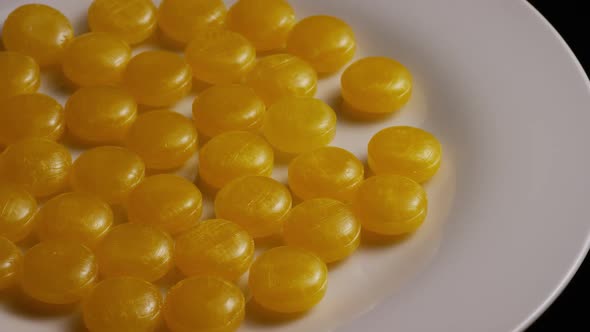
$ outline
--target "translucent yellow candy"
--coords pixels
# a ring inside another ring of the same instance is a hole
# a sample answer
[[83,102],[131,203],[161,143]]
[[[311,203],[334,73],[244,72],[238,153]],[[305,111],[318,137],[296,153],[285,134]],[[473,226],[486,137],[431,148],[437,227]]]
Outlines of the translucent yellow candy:
[[293,9],[286,0],[239,0],[229,9],[227,20],[227,26],[231,29],[247,37],[255,46],[258,51],[266,51],[283,48],[289,32],[295,23],[295,14]]
[[68,176],[72,164],[71,155],[68,149],[61,145],[53,141],[40,138],[29,138],[17,142],[7,147],[0,157],[0,180],[20,185],[35,197],[42,197],[52,195],[64,190],[67,185]]
[[124,148],[109,146],[105,146],[88,150],[82,153],[73,164],[70,179],[70,185],[74,191],[86,192],[95,194],[110,204],[119,204],[124,202],[128,194],[134,188],[143,180],[145,172],[145,166],[140,157],[134,153]]
[[174,43],[180,46],[186,45],[199,30],[206,27],[219,27],[223,25],[226,17],[226,7],[222,0],[163,0],[159,8],[159,27],[167,38]]
[[172,105],[188,94],[192,86],[192,76],[191,69],[184,59],[175,53],[164,51],[146,51],[135,56],[131,59],[123,76],[123,84],[135,98],[139,104],[154,107],[160,107]]
[[427,213],[427,197],[423,188],[413,180],[399,175],[376,175],[365,180],[358,189],[352,202],[352,208],[364,228],[376,233],[386,235],[399,235],[415,231],[423,222]]
[[237,225],[229,221],[221,219],[211,219],[200,222],[194,227],[179,236],[176,240],[175,258],[177,266],[187,276],[204,275],[216,276],[230,280],[236,280],[246,272],[252,262],[254,251],[254,241],[246,231]]
[[157,26],[157,10],[151,0],[94,0],[88,10],[88,24],[91,31],[96,32],[106,32],[118,37],[130,44],[138,44],[149,38],[153,33]]
[[243,321],[245,313],[245,299],[240,289],[232,283],[212,276],[200,276],[182,280],[170,289],[166,297],[163,311],[165,320],[169,329],[173,332],[233,332],[237,330]]
[[32,93],[14,96],[5,100],[0,106],[0,145],[8,145],[16,142],[21,139],[34,137],[52,140],[58,140],[64,132],[65,128],[65,122],[63,108],[56,100],[44,94]]
[[83,302],[83,320],[89,332],[122,332],[126,331],[143,332],[153,332],[159,324],[163,302],[159,289],[150,283],[140,279],[131,277],[118,277],[104,280],[97,284]]
[[96,254],[102,276],[107,278],[111,277],[128,276],[134,277],[150,281],[156,281],[168,273],[174,265],[173,256],[174,246],[174,242],[171,237],[164,232],[157,229],[152,226],[132,223],[126,223],[113,227],[112,229],[99,244],[96,250]]
[[33,58],[16,52],[0,51],[0,71],[3,75],[0,75],[0,100],[24,93],[33,93],[39,88],[40,82],[40,70],[38,65]]
[[334,139],[336,131],[336,114],[330,107],[321,100],[309,97],[286,97],[269,107],[263,129],[264,136],[273,147],[280,151],[290,154],[297,154],[313,150],[329,144]]
[[4,23],[2,34],[3,43],[6,50],[18,52],[33,57],[39,65],[44,66],[58,64],[65,48],[73,37],[74,34],[73,29],[69,21],[64,15],[54,8],[41,4],[28,4],[19,7],[9,14]]
[[266,237],[276,233],[281,229],[283,219],[290,209],[292,204],[292,199],[289,190],[281,183],[271,178],[263,176],[245,176],[232,181],[221,189],[217,194],[215,198],[215,209],[216,217],[224,219],[231,220],[246,230],[252,236],[256,238]]
[[202,195],[198,188],[191,182],[179,176],[170,174],[161,174],[148,177],[135,188],[129,195],[127,205],[128,221],[150,225],[172,234],[176,234],[186,230],[197,223],[202,213]]
[[386,114],[391,113],[399,109],[407,103],[411,96],[412,88],[412,77],[409,71],[400,63],[392,59],[384,57],[367,57],[355,62],[346,69],[341,78],[342,96],[344,100],[355,112],[373,114]]
[[114,87],[88,87],[78,89],[75,93],[71,95],[65,106],[65,120],[69,133],[79,141],[83,143],[95,145],[106,144],[114,144],[121,143],[137,117],[137,104],[131,95],[120,88]]
[[33,298],[42,302],[53,304],[62,304],[75,303],[88,294],[97,278],[98,266],[91,250],[79,243],[68,241],[46,241],[36,245],[25,253],[23,261],[21,280],[21,285],[24,291]]
[[224,132],[238,130],[245,131],[258,132],[262,125],[264,119],[265,109],[265,104],[255,93],[253,89],[248,86],[233,84],[231,85],[217,85],[209,88],[200,93],[194,101],[193,106],[193,117],[199,133],[207,137],[212,137]]
[[287,49],[290,53],[298,56],[312,65],[317,72],[322,73],[332,73],[338,70],[351,60],[356,50],[356,43],[354,33],[348,24],[336,17],[323,15],[306,17],[297,23],[291,31],[287,40]]
[[424,182],[431,178],[439,169],[441,161],[441,143],[431,134],[421,129],[407,126],[393,126],[382,130],[373,136],[368,145],[368,163],[372,171],[376,174],[396,174],[406,176],[420,183]]
[[18,280],[19,275],[22,263],[22,254],[19,248],[14,245],[11,241],[0,235],[0,290],[9,288],[15,284]]
[[197,132],[191,120],[178,113],[167,110],[158,110],[144,113],[138,117],[134,124],[130,128],[126,138],[126,146],[132,151],[138,154],[143,160],[148,168],[160,170],[168,170],[180,167],[190,158],[196,153],[198,140]]
[[317,74],[309,64],[297,57],[289,54],[276,54],[265,57],[258,61],[254,68],[246,77],[246,83],[253,88],[256,92],[265,102],[268,107],[286,96],[310,97],[315,95],[317,88]]
[[131,57],[131,49],[125,41],[108,33],[98,32],[91,32],[75,38],[68,46],[64,52],[62,63],[62,69],[65,77],[78,86],[90,86],[113,85],[120,83],[123,72]]
[[346,204],[336,200],[327,198],[315,198],[301,203],[292,209],[285,219],[283,230],[283,238],[288,245],[305,249],[315,254],[327,263],[333,262],[344,259],[353,253],[359,247],[361,226],[351,210]]
[[325,263],[315,255],[303,249],[285,246],[271,249],[261,254],[252,265],[249,276],[249,286],[255,301],[263,307],[272,311],[284,313],[291,313],[307,311],[319,303],[324,296],[327,288],[327,268]]
[[304,200],[323,197],[344,201],[349,201],[352,197],[355,191],[364,179],[364,165],[355,155],[344,149],[330,146],[331,147],[322,147],[299,155],[292,160],[289,166],[288,172],[289,186],[295,195]]
[[200,151],[199,158],[199,176],[205,183],[215,189],[219,189],[231,181],[239,177],[247,175],[254,175],[271,176],[274,162],[274,157],[272,149],[264,139],[253,133],[242,131],[233,131],[224,133],[214,137],[204,145]]
[[29,234],[33,227],[34,221],[34,216],[37,211],[37,202],[33,196],[19,186],[4,183],[0,185],[0,237],[4,237],[11,241],[16,242],[24,238]]
[[39,237],[42,241],[47,240],[69,241],[82,243],[90,248],[94,248],[99,241],[105,236],[113,223],[113,213],[109,205],[94,195],[80,192],[65,193],[51,199],[44,204],[36,215],[36,230]]

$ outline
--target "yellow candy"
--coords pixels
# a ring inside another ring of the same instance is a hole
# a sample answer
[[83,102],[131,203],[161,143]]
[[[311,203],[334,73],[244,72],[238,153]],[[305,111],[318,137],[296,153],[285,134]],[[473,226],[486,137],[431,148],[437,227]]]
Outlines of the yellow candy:
[[153,175],[147,178],[136,187],[129,195],[127,206],[128,219],[132,222],[147,224],[172,234],[176,234],[186,230],[197,223],[202,213],[202,196],[198,188],[191,182],[179,176],[170,174]]
[[171,237],[164,232],[157,229],[151,226],[132,223],[126,223],[114,227],[104,238],[99,244],[96,250],[96,254],[100,269],[101,275],[107,278],[111,277],[130,276],[150,281],[155,281],[161,278],[169,272],[174,265],[173,258],[174,242]]
[[396,174],[406,176],[420,183],[424,182],[431,178],[439,169],[441,161],[441,144],[433,135],[421,129],[407,126],[394,126],[382,130],[373,136],[368,145],[368,163],[372,171],[376,174]]
[[266,51],[283,48],[289,32],[295,23],[295,14],[293,9],[286,0],[239,0],[230,8],[227,18],[227,26],[231,29],[243,35],[250,40],[259,51]]
[[71,156],[69,150],[56,142],[40,138],[29,138],[17,142],[7,147],[0,157],[0,179],[4,181],[20,185],[24,187],[29,193],[36,197],[50,196],[66,189],[68,176],[72,163]]
[[65,193],[51,199],[44,204],[36,215],[36,228],[38,236],[42,241],[51,240],[79,242],[90,248],[94,248],[99,241],[105,236],[113,223],[113,213],[109,205],[97,197],[91,194],[76,192]]
[[341,77],[342,95],[343,99],[354,112],[365,113],[374,115],[379,114],[389,114],[399,109],[407,103],[411,96],[412,88],[412,77],[409,71],[400,63],[392,59],[384,57],[367,57],[355,62],[346,69]]
[[95,145],[121,143],[137,117],[137,105],[133,97],[123,90],[116,87],[88,87],[78,89],[75,93],[71,95],[65,107],[65,120],[69,133],[79,141],[83,143]]
[[63,55],[62,66],[63,73],[70,81],[79,86],[90,86],[113,85],[120,83],[123,72],[131,57],[131,50],[125,41],[108,33],[96,32],[92,32],[80,36],[74,39],[66,49]]
[[33,93],[39,88],[40,82],[40,70],[38,65],[32,57],[26,56],[16,52],[0,51],[0,71],[3,75],[0,75],[0,100],[24,93]]
[[265,103],[257,96],[252,88],[242,85],[217,85],[209,88],[200,93],[194,101],[193,106],[193,116],[198,132],[207,137],[212,137],[224,132],[238,130],[245,131],[258,132],[262,125],[264,119],[265,109]]
[[94,256],[90,249],[76,242],[62,241],[46,241],[36,245],[25,253],[23,261],[21,280],[21,288],[31,297],[42,302],[53,304],[65,304],[74,303],[82,299],[91,289],[97,278],[98,267]]
[[358,189],[352,204],[352,208],[363,227],[375,233],[386,235],[400,235],[415,231],[423,222],[427,213],[427,197],[423,188],[413,180],[399,175],[377,175],[365,180]]
[[126,138],[126,144],[128,148],[138,154],[143,160],[148,168],[160,170],[168,170],[180,167],[191,157],[196,153],[198,140],[197,132],[191,120],[176,112],[165,110],[158,110],[145,113],[139,116],[135,122],[130,128]]
[[27,192],[22,187],[4,183],[0,185],[0,236],[14,242],[18,242],[27,236],[33,228],[34,220],[34,216],[37,211],[37,203],[34,197]]
[[155,330],[159,324],[161,315],[162,299],[159,289],[150,283],[143,280],[131,277],[118,277],[101,281],[93,289],[83,303],[83,318],[86,326],[90,332],[124,332],[128,331],[141,332],[150,332]]
[[216,28],[209,28],[196,33],[186,49],[185,54],[187,61],[191,66],[195,78],[208,83],[216,84],[240,82],[253,67],[256,59],[256,52],[254,48],[247,39],[237,33],[228,30]]
[[208,276],[194,277],[181,281],[170,289],[166,297],[163,311],[168,328],[173,332],[233,332],[237,330],[243,321],[245,313],[245,299],[240,289],[235,285],[222,279]]
[[65,122],[63,108],[56,100],[44,94],[32,93],[19,95],[6,99],[0,106],[0,145],[8,145],[16,142],[21,139],[34,137],[52,140],[57,140],[63,135],[65,128]]
[[292,204],[292,199],[289,190],[281,183],[271,178],[263,176],[245,176],[232,181],[221,189],[217,194],[215,198],[215,212],[217,218],[231,220],[246,230],[252,236],[256,238],[266,237],[276,233],[281,229],[283,219],[290,209]]
[[139,184],[143,179],[145,172],[145,166],[139,156],[132,152],[124,148],[109,146],[105,146],[88,150],[82,153],[73,164],[70,179],[70,185],[74,191],[86,192],[95,194],[110,204],[119,204],[125,201],[129,192]]
[[259,60],[255,67],[246,77],[246,83],[253,88],[256,92],[265,102],[268,107],[281,99],[288,96],[305,97],[311,97],[315,95],[317,88],[317,74],[309,64],[295,56],[288,54],[276,54],[265,57]]
[[236,280],[246,272],[252,262],[254,251],[254,241],[246,231],[230,221],[219,219],[209,219],[201,222],[178,237],[176,241],[175,257],[177,266],[187,276],[204,275],[216,276],[230,280]]
[[293,208],[285,220],[283,231],[283,237],[288,245],[305,249],[315,254],[327,263],[333,262],[344,259],[353,253],[359,247],[361,226],[351,210],[346,204],[336,200],[327,198],[315,198],[301,203]]
[[184,59],[175,53],[163,51],[146,51],[135,56],[131,59],[123,76],[123,84],[135,98],[139,104],[154,107],[160,107],[172,105],[188,94],[192,86],[192,78],[191,69]]
[[94,0],[88,10],[88,24],[91,31],[96,32],[105,32],[122,39],[131,44],[138,44],[149,38],[153,33],[157,26],[157,10],[151,0]]
[[322,73],[332,73],[338,70],[351,60],[356,50],[356,43],[354,34],[350,26],[343,21],[333,16],[319,15],[305,18],[297,23],[290,32],[287,42],[287,49],[290,53],[298,56],[312,65],[317,72]]
[[297,154],[313,150],[320,147],[327,145],[334,139],[336,131],[336,114],[330,107],[321,100],[309,97],[305,98],[297,97],[287,97],[274,104],[268,109],[265,123],[263,127],[263,132],[265,137],[272,146],[278,150],[290,154]]
[[239,177],[247,175],[258,175],[269,176],[272,174],[274,159],[272,148],[260,137],[252,133],[243,131],[231,131],[214,137],[202,147],[199,157],[199,175],[204,182],[215,189],[219,189],[231,181]]
[[2,35],[4,46],[8,51],[15,51],[33,57],[40,66],[47,66],[57,64],[61,61],[61,57],[64,50],[74,35],[73,29],[68,19],[61,13],[55,9],[46,5],[38,4],[28,4],[19,7],[9,14],[3,26]]
[[293,313],[307,311],[319,303],[324,296],[327,288],[327,268],[325,263],[315,255],[303,249],[285,246],[271,249],[260,255],[255,261],[250,269],[249,286],[255,301],[263,307],[272,311],[284,313]]
[[6,289],[11,287],[18,281],[19,273],[22,263],[22,254],[19,248],[14,245],[11,241],[4,237],[0,236],[0,290]]
[[219,27],[224,24],[226,13],[226,7],[222,0],[163,0],[159,9],[159,27],[167,38],[174,43],[181,46],[186,45],[199,30],[205,27]]

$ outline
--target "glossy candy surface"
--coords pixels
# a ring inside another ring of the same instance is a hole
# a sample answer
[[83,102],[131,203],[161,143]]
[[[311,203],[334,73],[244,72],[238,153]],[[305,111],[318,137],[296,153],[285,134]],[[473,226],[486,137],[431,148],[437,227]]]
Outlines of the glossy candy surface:
[[16,52],[0,51],[0,71],[3,75],[0,75],[0,100],[24,93],[33,93],[39,88],[40,82],[40,70],[38,65],[33,58]]
[[219,27],[223,25],[226,17],[226,7],[222,0],[163,0],[159,8],[159,24],[160,28],[166,37],[175,44],[179,46],[186,45],[199,30],[208,27]]
[[245,299],[240,289],[232,283],[215,277],[204,276],[202,277],[194,277],[183,280],[170,289],[166,297],[164,307],[164,315],[167,325],[172,332],[232,332],[237,330],[243,321],[245,313]]
[[423,188],[413,180],[399,175],[376,175],[365,180],[358,189],[352,204],[353,210],[363,227],[375,233],[386,235],[399,235],[415,231],[423,222],[427,213],[427,197]]
[[37,211],[37,203],[34,197],[26,191],[23,187],[5,183],[0,184],[0,237],[4,237],[11,241],[16,242],[24,238],[29,234],[33,227],[35,214]]
[[131,44],[138,44],[150,37],[157,27],[157,10],[151,0],[94,0],[88,10],[88,22],[90,30],[94,32],[105,32],[122,39]]
[[22,254],[20,250],[16,245],[6,238],[0,235],[0,290],[2,290],[13,286],[18,280],[19,275],[22,262]]

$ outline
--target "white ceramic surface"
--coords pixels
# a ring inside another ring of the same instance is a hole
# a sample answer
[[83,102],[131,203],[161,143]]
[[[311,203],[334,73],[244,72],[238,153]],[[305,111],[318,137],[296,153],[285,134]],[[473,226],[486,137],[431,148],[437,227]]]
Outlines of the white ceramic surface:
[[[427,186],[431,209],[426,223],[414,236],[390,245],[363,245],[351,259],[331,268],[329,288],[326,298],[317,308],[301,319],[269,324],[249,317],[240,331],[307,332],[337,332],[520,331],[537,317],[567,283],[586,253],[590,239],[590,223],[588,210],[590,157],[586,149],[590,138],[590,97],[588,81],[575,57],[553,28],[524,0],[290,0],[300,18],[315,13],[331,14],[345,19],[356,31],[359,47],[357,56],[380,55],[393,57],[406,64],[415,76],[415,93],[409,105],[393,118],[381,122],[357,123],[341,119],[334,144],[349,149],[362,158],[366,158],[366,143],[377,130],[395,124],[419,126],[431,131],[443,141],[444,158],[441,170]],[[0,331],[39,332],[79,331],[81,322],[70,316],[33,314],[3,295],[0,299]],[[41,0],[64,12],[73,21],[78,33],[85,31],[85,12],[90,0]],[[339,88],[337,75],[321,81],[318,95],[338,108]],[[56,86],[55,75],[45,75],[41,90],[66,101],[65,88]],[[0,23],[13,8],[30,1],[0,0]],[[189,117],[191,97],[174,108]],[[192,179],[196,171],[196,158],[181,172]],[[276,178],[285,179],[284,167],[276,172]]]

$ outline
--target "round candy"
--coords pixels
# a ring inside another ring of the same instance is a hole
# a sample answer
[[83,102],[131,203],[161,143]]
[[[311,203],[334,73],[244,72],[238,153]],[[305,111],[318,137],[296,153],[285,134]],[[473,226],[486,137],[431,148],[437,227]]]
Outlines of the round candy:
[[252,236],[256,238],[266,237],[276,233],[281,229],[283,219],[290,209],[292,204],[292,199],[289,190],[281,183],[271,178],[263,176],[245,176],[232,181],[221,189],[217,194],[215,198],[215,209],[216,217],[224,219],[231,220],[246,230]]
[[192,78],[191,69],[184,59],[175,53],[164,51],[146,51],[135,56],[131,59],[123,76],[123,84],[139,103],[147,106],[156,107],[160,107],[172,105],[188,94],[192,86]]
[[111,277],[128,276],[139,278],[148,281],[155,281],[161,278],[169,272],[174,265],[173,258],[174,242],[171,237],[164,232],[157,229],[152,226],[132,223],[126,223],[113,227],[112,229],[99,244],[96,250],[96,254],[102,276],[107,278]]
[[324,296],[327,288],[327,265],[315,255],[303,249],[285,246],[271,249],[261,254],[252,265],[249,276],[249,286],[255,301],[263,307],[272,311],[284,313],[293,313],[307,311],[319,303]]
[[88,23],[91,31],[96,32],[105,32],[122,39],[131,44],[138,44],[149,38],[153,33],[157,26],[157,10],[151,0],[94,0],[88,10]]
[[336,131],[336,114],[328,105],[321,100],[309,97],[286,97],[269,107],[263,129],[264,136],[273,147],[280,151],[290,154],[297,154],[313,150],[320,147],[327,145],[334,139]]
[[21,139],[34,137],[45,138],[51,140],[57,140],[63,135],[65,128],[65,122],[63,108],[56,100],[49,96],[42,94],[33,93],[14,96],[5,100],[0,106],[0,145],[8,145],[16,142]]
[[216,276],[230,280],[236,280],[249,269],[254,253],[254,241],[246,231],[237,225],[229,221],[221,219],[212,219],[199,222],[196,226],[179,236],[176,240],[175,258],[177,266],[187,276],[204,275]]
[[148,168],[160,170],[167,170],[181,167],[184,163],[196,153],[198,140],[197,132],[191,120],[176,112],[165,110],[159,110],[145,113],[139,116],[135,122],[130,128],[126,138],[126,144],[128,148],[138,154],[143,160]]
[[113,85],[120,83],[123,72],[131,57],[131,49],[127,43],[123,40],[110,34],[101,32],[90,32],[75,38],[66,49],[63,55],[62,66],[63,73],[70,81],[79,86],[90,86]]
[[73,29],[69,21],[64,15],[54,8],[41,4],[28,4],[19,7],[9,14],[4,23],[2,34],[4,46],[7,50],[21,53],[33,57],[39,65],[44,66],[53,65],[59,63],[64,50],[74,35]]
[[132,124],[133,124],[137,117],[137,104],[131,95],[120,88],[114,87],[88,87],[86,88],[81,88],[71,95],[65,107],[65,120],[69,133],[79,141],[83,143],[95,145],[106,144],[114,144],[122,142]]
[[313,68],[306,62],[295,56],[288,54],[276,54],[260,59],[253,69],[246,77],[246,83],[253,88],[256,92],[265,102],[268,107],[282,98],[289,96],[310,97],[315,95],[317,88],[317,75]]
[[202,213],[202,195],[198,188],[191,182],[179,176],[170,174],[161,174],[148,177],[135,188],[129,195],[127,206],[128,219],[132,222],[147,224],[172,234],[176,234],[186,230],[197,223]]
[[227,18],[227,27],[243,35],[251,41],[258,51],[266,51],[283,48],[289,32],[295,23],[295,14],[293,9],[286,0],[239,0],[230,8]]
[[3,75],[0,75],[0,100],[20,94],[27,93],[33,93],[39,88],[40,82],[40,70],[38,65],[33,58],[16,52],[0,51],[0,71]]
[[4,237],[0,236],[0,290],[8,288],[12,286],[17,282],[22,263],[22,254],[19,248],[14,245],[11,241]]
[[143,280],[131,277],[119,277],[104,280],[96,285],[84,301],[82,310],[84,322],[90,332],[119,332],[123,331],[146,332],[154,331],[160,323],[162,300],[159,289],[150,283]]
[[350,256],[358,247],[360,243],[360,237],[361,225],[351,210],[346,204],[336,200],[327,198],[316,198],[305,201],[294,207],[285,219],[283,231],[284,240],[288,245],[305,249],[315,254],[327,263],[338,261]]
[[431,178],[439,169],[441,161],[441,143],[431,134],[421,129],[407,126],[393,126],[380,131],[372,137],[368,145],[368,163],[372,171],[376,174],[396,174],[406,176],[420,183],[424,182]]
[[199,30],[205,27],[218,27],[224,24],[226,13],[226,7],[222,0],[163,0],[159,9],[159,25],[161,30],[168,39],[179,46],[186,45]]
[[212,137],[224,132],[238,130],[245,131],[258,132],[262,125],[265,113],[265,104],[255,93],[253,89],[247,86],[241,85],[217,85],[209,88],[200,93],[194,101],[193,106],[193,116],[198,132],[207,137]]
[[71,155],[68,149],[61,145],[53,141],[40,138],[28,138],[17,142],[7,147],[0,157],[0,179],[12,183],[20,185],[35,197],[42,197],[52,195],[64,190],[67,185],[68,176],[72,164]]
[[199,174],[202,180],[208,185],[215,189],[219,189],[234,179],[247,175],[258,175],[269,176],[272,174],[274,158],[272,149],[265,140],[253,133],[242,131],[232,131],[215,136],[202,147],[199,157]]
[[349,201],[352,197],[355,191],[364,179],[364,165],[355,155],[344,149],[330,146],[331,147],[322,147],[299,155],[292,160],[289,166],[288,173],[288,178],[289,186],[295,195],[304,200],[315,198],[331,198],[343,201]]
[[318,73],[332,73],[338,70],[351,60],[356,50],[356,43],[354,34],[350,26],[343,21],[333,16],[319,15],[305,18],[297,23],[290,32],[287,42],[287,49],[290,53],[295,55],[310,63]]
[[34,197],[21,187],[9,184],[3,183],[0,186],[0,236],[14,242],[18,242],[27,236],[33,228],[35,214],[37,211],[37,203]]
[[83,244],[90,248],[94,248],[99,241],[105,236],[113,223],[113,213],[109,205],[94,195],[80,192],[65,193],[53,198],[45,203],[38,212],[36,218],[36,228],[39,238],[43,241],[48,240],[69,241],[78,242]]
[[392,59],[384,57],[367,57],[355,62],[346,69],[341,78],[342,96],[344,100],[355,112],[375,115],[391,113],[399,109],[407,103],[410,98],[412,90],[412,77],[409,71],[400,63]]
[[75,303],[88,294],[97,278],[98,267],[94,256],[91,250],[79,243],[68,241],[46,241],[38,244],[27,251],[24,256],[21,279],[21,285],[24,291],[33,298],[42,302],[53,304],[64,304]]
[[400,235],[415,231],[423,222],[427,213],[427,197],[423,188],[416,182],[406,177],[397,175],[377,175],[365,180],[358,189],[352,202],[352,208],[363,227],[375,233],[386,235]]
[[235,285],[222,279],[208,276],[194,277],[181,281],[171,288],[166,297],[164,307],[164,317],[169,328],[173,332],[233,332],[237,330],[243,321],[245,313],[245,299],[240,289]]
[[124,202],[128,194],[134,188],[143,180],[145,172],[145,166],[140,157],[134,153],[124,148],[109,146],[105,146],[88,150],[82,153],[73,164],[70,179],[70,184],[73,190],[95,194],[110,204],[119,204]]

